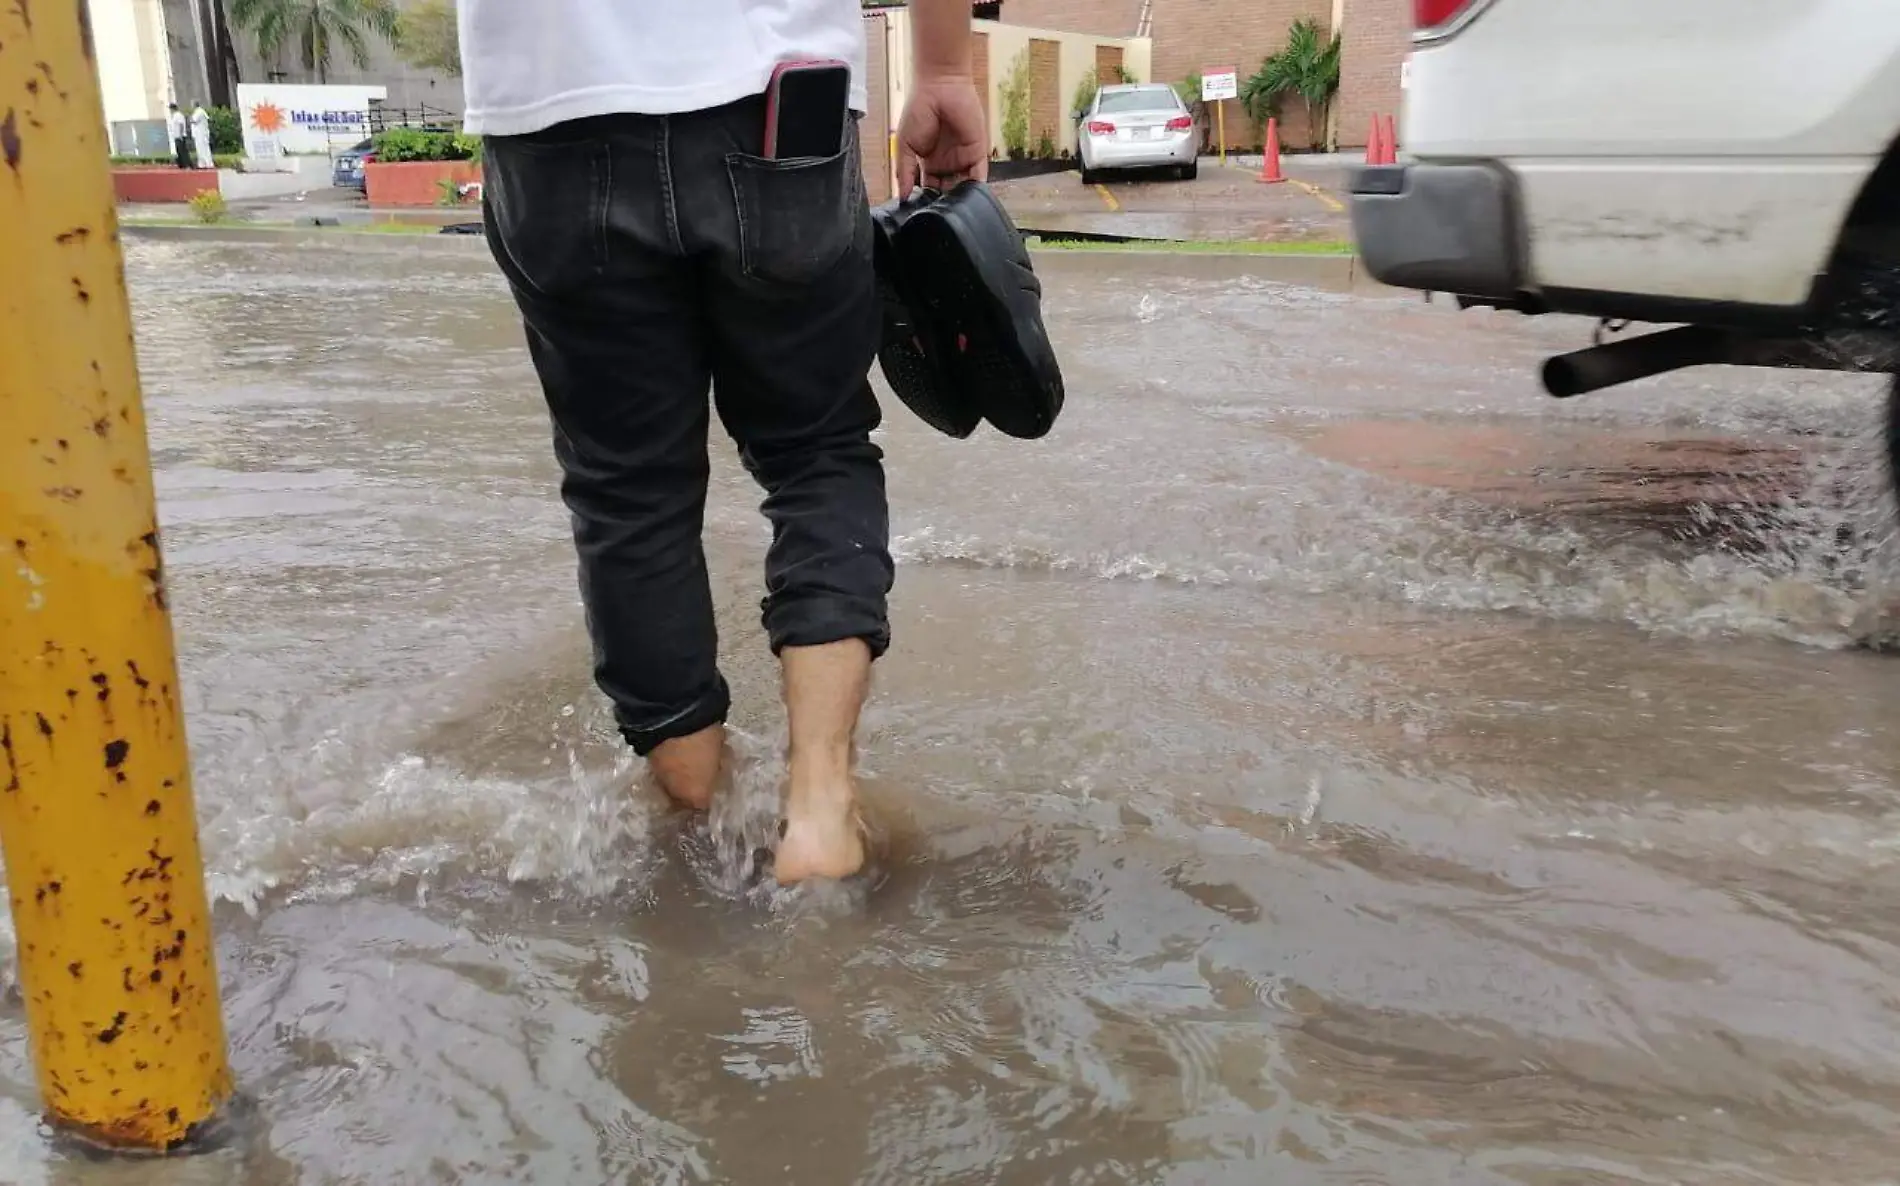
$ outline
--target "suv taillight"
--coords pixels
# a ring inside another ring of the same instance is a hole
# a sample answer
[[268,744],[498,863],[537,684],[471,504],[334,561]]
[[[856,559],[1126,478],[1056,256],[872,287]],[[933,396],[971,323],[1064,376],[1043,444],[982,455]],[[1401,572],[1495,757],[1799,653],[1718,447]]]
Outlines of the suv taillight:
[[1446,23],[1455,17],[1470,4],[1471,0],[1414,0],[1414,27],[1420,29],[1429,29]]
[[1488,5],[1491,0],[1413,0],[1414,36],[1427,37],[1447,35],[1475,16],[1476,11]]

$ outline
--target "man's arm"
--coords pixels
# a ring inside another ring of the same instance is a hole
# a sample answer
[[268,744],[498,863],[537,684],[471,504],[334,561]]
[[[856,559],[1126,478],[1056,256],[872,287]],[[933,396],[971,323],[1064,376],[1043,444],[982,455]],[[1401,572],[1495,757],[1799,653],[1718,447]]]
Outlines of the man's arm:
[[898,190],[901,197],[920,183],[944,190],[966,177],[986,178],[990,143],[982,103],[971,78],[971,0],[911,0],[913,87],[899,126]]
[[971,80],[972,9],[968,0],[914,0],[910,6],[913,34],[912,56],[914,74],[920,78]]

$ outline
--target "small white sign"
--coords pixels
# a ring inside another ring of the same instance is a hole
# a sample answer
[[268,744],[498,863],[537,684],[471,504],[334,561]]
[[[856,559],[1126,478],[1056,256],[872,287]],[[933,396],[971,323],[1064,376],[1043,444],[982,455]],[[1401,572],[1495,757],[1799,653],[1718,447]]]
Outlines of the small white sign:
[[1237,71],[1232,67],[1221,67],[1204,70],[1202,74],[1202,101],[1211,102],[1236,98],[1238,94]]

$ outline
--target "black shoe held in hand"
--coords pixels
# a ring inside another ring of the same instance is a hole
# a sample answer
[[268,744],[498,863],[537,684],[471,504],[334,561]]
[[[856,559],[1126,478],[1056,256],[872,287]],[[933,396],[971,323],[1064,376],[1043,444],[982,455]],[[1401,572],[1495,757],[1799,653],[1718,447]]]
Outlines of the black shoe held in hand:
[[876,239],[876,267],[885,302],[885,335],[879,363],[899,398],[927,423],[952,436],[967,437],[984,418],[1002,433],[1021,439],[1036,439],[1050,432],[1064,402],[1063,377],[1040,315],[1041,288],[1022,237],[999,202],[983,182],[965,181],[945,195],[926,189],[872,210]]

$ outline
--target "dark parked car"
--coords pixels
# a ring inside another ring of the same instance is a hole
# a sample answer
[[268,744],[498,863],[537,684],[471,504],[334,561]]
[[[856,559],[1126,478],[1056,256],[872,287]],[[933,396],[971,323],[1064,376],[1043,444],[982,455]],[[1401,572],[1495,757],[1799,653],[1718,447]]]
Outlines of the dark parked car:
[[374,161],[375,157],[372,140],[367,138],[335,155],[333,159],[333,186],[340,187],[362,189],[366,188],[364,165]]

